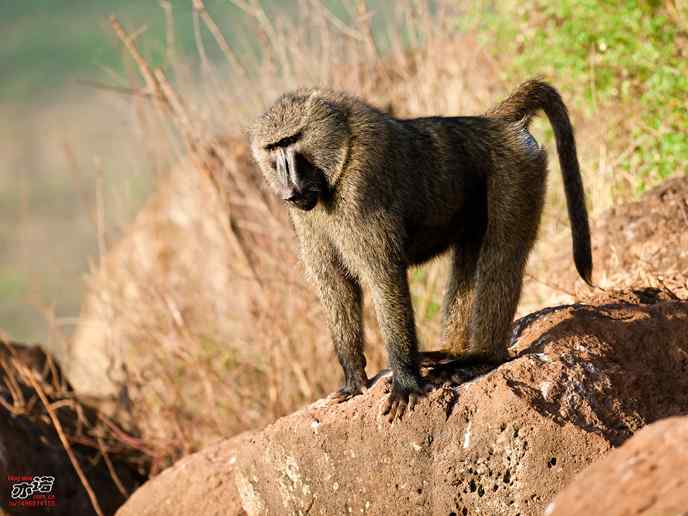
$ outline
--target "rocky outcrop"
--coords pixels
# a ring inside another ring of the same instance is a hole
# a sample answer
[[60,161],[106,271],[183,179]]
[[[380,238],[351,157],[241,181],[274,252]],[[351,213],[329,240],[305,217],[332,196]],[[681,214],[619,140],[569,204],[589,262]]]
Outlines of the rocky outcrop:
[[[591,229],[595,282],[604,288],[627,289],[639,285],[668,289],[681,298],[688,298],[688,282],[685,275],[688,267],[688,177],[678,177],[667,181],[645,193],[638,201],[626,203],[615,207],[593,220]],[[541,279],[561,290],[576,292],[579,296],[587,290],[577,273],[570,258],[569,235],[564,233],[559,252],[548,258],[547,269],[541,272]]]
[[520,357],[481,377],[461,385],[446,385],[430,394],[403,423],[390,425],[378,415],[385,388],[381,382],[370,394],[341,405],[318,403],[280,420],[252,438],[239,452],[235,475],[244,506],[251,514],[315,513],[320,514],[364,513],[369,514],[541,514],[546,504],[582,469],[612,447],[622,443],[643,425],[666,416],[688,413],[688,305],[678,302],[667,302],[651,305],[574,306],[555,311],[529,325],[515,348]]
[[232,473],[238,449],[246,443],[250,434],[242,434],[231,439],[206,448],[177,462],[173,467],[169,468],[137,490],[123,507],[117,512],[117,516],[186,516],[194,514],[209,516],[240,516],[245,515]]
[[[688,303],[657,299],[653,292],[625,296],[636,303],[619,302],[615,295],[596,306],[576,305],[549,309],[516,323],[515,359],[486,374],[473,378],[474,370],[446,367],[428,371],[428,379],[439,384],[404,420],[390,425],[379,413],[388,385],[380,380],[367,393],[341,405],[322,400],[277,421],[258,433],[242,436],[241,444],[225,443],[225,451],[206,450],[179,463],[171,472],[148,483],[121,509],[121,514],[146,513],[138,507],[165,507],[151,514],[177,514],[177,506],[214,500],[212,488],[207,496],[190,487],[202,473],[224,486],[234,479],[243,509],[249,514],[541,514],[550,501],[582,470],[612,448],[620,445],[642,426],[668,416],[688,413]],[[220,512],[234,492],[229,489],[227,499],[203,506],[206,513]],[[174,495],[174,503],[163,506],[163,500]]]
[[657,422],[641,430],[620,448],[611,452],[607,456],[581,472],[574,480],[545,510],[546,516],[575,516],[584,514],[592,516],[651,515],[679,515],[688,512],[688,417],[676,417]]

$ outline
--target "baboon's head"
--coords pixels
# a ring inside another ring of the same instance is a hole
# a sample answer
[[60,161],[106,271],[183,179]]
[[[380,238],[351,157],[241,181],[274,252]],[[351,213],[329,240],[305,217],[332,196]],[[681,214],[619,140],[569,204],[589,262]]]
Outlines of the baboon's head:
[[331,97],[326,97],[317,90],[301,90],[296,92],[283,95],[260,117],[251,130],[251,147],[254,158],[270,186],[281,199],[302,210],[309,211],[316,206],[319,200],[324,199],[335,185],[347,156],[349,144],[349,130],[345,111]]

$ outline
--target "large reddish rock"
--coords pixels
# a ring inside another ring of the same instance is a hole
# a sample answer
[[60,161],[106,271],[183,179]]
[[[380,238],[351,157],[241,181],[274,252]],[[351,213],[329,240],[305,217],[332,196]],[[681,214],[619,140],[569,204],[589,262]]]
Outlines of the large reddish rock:
[[232,472],[238,449],[247,441],[249,434],[242,434],[231,439],[210,446],[194,454],[185,457],[139,488],[119,510],[116,516],[185,516],[197,514],[207,516],[240,516],[245,515],[234,481]]
[[544,513],[550,516],[598,515],[603,516],[640,515],[688,515],[688,417],[676,417],[657,422],[643,429],[617,450],[613,450],[604,458],[582,471],[566,489],[553,500]]
[[688,303],[677,301],[658,301],[650,294],[626,296],[653,304],[606,303],[599,306],[577,305],[546,310],[538,317],[530,317],[515,328],[522,334],[513,350],[518,358],[476,379],[460,384],[448,382],[428,395],[403,422],[390,425],[379,413],[387,382],[378,382],[367,394],[340,405],[321,400],[251,436],[239,450],[233,472],[244,508],[250,514],[515,514],[540,514],[551,500],[580,471],[613,447],[621,444],[643,425],[668,416],[688,413]]

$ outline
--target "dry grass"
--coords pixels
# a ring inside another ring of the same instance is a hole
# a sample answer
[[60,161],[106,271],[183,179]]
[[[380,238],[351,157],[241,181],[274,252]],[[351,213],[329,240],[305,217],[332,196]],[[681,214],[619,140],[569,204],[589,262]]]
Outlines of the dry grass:
[[[500,59],[486,51],[471,32],[457,34],[454,23],[460,13],[448,7],[449,2],[435,2],[435,14],[423,0],[396,6],[386,37],[373,39],[370,27],[371,15],[362,1],[351,3],[350,22],[339,20],[318,0],[301,0],[297,32],[284,16],[270,17],[256,1],[232,0],[249,15],[261,46],[252,59],[230,49],[200,0],[194,1],[197,32],[208,30],[229,62],[220,68],[208,61],[200,35],[198,41],[201,81],[184,81],[190,70],[178,63],[174,84],[169,80],[170,70],[152,69],[138,53],[135,40],[116,19],[111,24],[141,74],[132,86],[144,139],[164,143],[155,153],[178,156],[180,164],[172,173],[161,177],[158,192],[91,276],[88,295],[66,367],[78,390],[115,395],[132,428],[139,432],[153,458],[152,474],[176,458],[218,438],[263,425],[337,388],[340,376],[319,305],[304,279],[284,210],[265,192],[247,154],[242,128],[280,93],[298,86],[323,85],[353,92],[402,116],[479,113],[511,88],[500,80]],[[543,279],[547,258],[568,234],[561,182],[554,172],[539,246],[529,269],[530,284],[521,310],[530,310],[567,293]],[[598,143],[611,120],[586,128],[578,142],[594,212],[611,204],[614,164],[624,153]],[[413,273],[413,294],[421,337],[429,348],[439,343],[439,322],[436,313],[444,282],[442,260]],[[385,362],[375,320],[366,309],[369,372],[378,370]]]
[[[147,468],[151,457],[139,440],[125,432],[105,414],[84,404],[70,388],[50,354],[45,354],[38,349],[17,345],[9,341],[4,335],[0,335],[0,407],[7,416],[12,415],[15,419],[9,428],[24,429],[29,428],[35,439],[48,447],[56,441],[61,444],[78,478],[87,494],[95,513],[104,514],[95,491],[117,490],[125,499],[131,490],[139,484],[134,478]],[[105,463],[110,480],[106,482],[95,470],[101,459]],[[21,449],[30,450],[35,446],[35,441],[19,445]],[[55,440],[49,428],[53,428],[59,441]],[[90,474],[90,480],[86,473],[85,468]],[[56,466],[60,463],[54,458]]]

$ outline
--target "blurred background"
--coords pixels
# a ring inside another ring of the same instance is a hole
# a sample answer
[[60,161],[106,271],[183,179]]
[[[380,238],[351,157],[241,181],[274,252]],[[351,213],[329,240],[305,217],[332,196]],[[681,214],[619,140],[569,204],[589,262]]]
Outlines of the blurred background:
[[[127,425],[154,450],[152,472],[214,438],[259,426],[335,388],[339,375],[318,304],[302,277],[284,210],[266,196],[248,156],[244,133],[247,124],[281,92],[303,85],[323,85],[349,90],[400,116],[475,114],[485,110],[525,79],[540,75],[560,89],[574,121],[589,207],[593,218],[674,176],[685,176],[688,159],[688,3],[684,0],[435,1],[215,0],[26,0],[0,3],[0,333],[23,342],[39,342],[59,356],[77,393],[116,396],[131,413]],[[540,240],[530,262],[519,314],[575,297],[568,225],[556,159],[550,159],[552,171]],[[414,305],[423,342],[438,342],[443,262],[412,271]],[[372,314],[368,313],[370,368],[383,366],[384,358]],[[554,154],[550,125],[540,120],[535,125],[536,137]],[[614,285],[613,276],[601,275],[600,285]]]
[[[0,327],[18,341],[47,341],[51,323],[71,334],[81,303],[84,275],[98,258],[98,237],[109,243],[119,227],[129,221],[150,191],[155,164],[146,159],[132,120],[135,115],[129,92],[133,70],[107,20],[114,14],[139,34],[137,41],[144,56],[154,65],[167,65],[172,60],[187,61],[196,58],[191,2],[57,0],[1,2],[0,8],[0,156]],[[249,41],[241,10],[225,1],[211,0],[206,4],[231,43],[235,39]],[[166,12],[174,11],[174,42],[166,41]],[[209,49],[209,59],[219,60],[221,53],[214,47]]]
[[[46,342],[53,328],[70,335],[78,315],[83,291],[83,278],[99,252],[99,245],[112,241],[117,230],[132,218],[151,188],[154,169],[170,163],[149,162],[133,122],[136,107],[131,101],[132,76],[138,73],[125,54],[108,21],[114,15],[130,28],[144,57],[153,66],[173,67],[187,64],[196,75],[200,64],[198,41],[204,42],[204,57],[221,69],[227,59],[209,32],[194,21],[192,0],[117,0],[32,0],[0,3],[0,31],[3,43],[0,53],[0,189],[0,220],[0,327],[17,340]],[[261,42],[249,15],[239,7],[226,0],[206,0],[203,5],[227,40],[239,53],[254,52]],[[261,1],[261,5],[272,16],[297,12],[297,0],[282,1]],[[391,6],[381,2],[370,2],[377,12],[374,27],[382,26]],[[341,1],[324,2],[334,15],[347,19],[347,9]]]

